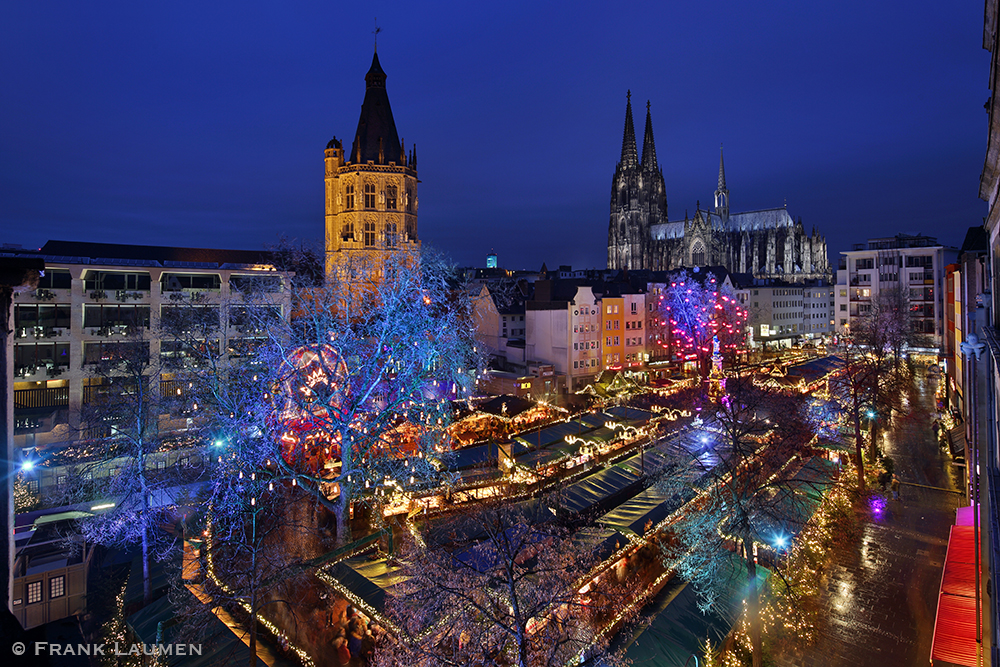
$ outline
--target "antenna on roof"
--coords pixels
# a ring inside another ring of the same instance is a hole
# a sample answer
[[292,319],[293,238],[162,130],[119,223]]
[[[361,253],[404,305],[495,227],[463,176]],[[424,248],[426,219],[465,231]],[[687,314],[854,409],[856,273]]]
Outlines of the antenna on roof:
[[377,25],[377,16],[375,19],[375,29],[371,32],[374,36],[374,43],[375,51],[377,54],[377,37],[379,33],[383,30]]

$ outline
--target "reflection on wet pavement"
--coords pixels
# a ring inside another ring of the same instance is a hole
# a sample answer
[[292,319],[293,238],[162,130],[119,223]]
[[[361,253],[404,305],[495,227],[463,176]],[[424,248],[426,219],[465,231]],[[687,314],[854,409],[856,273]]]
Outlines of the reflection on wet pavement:
[[[885,667],[928,663],[937,597],[949,528],[955,521],[955,508],[966,500],[955,492],[963,487],[961,468],[955,467],[938,446],[930,426],[934,417],[936,380],[929,380],[920,368],[903,404],[909,412],[898,416],[885,434],[884,451],[895,460],[897,477],[903,482],[900,501],[888,501],[881,512],[872,511],[872,518],[865,526],[860,543],[835,550],[834,564],[824,585],[826,624],[820,627],[819,640],[800,655],[774,656],[780,667],[834,665]],[[909,484],[919,484],[943,490],[914,487]]]

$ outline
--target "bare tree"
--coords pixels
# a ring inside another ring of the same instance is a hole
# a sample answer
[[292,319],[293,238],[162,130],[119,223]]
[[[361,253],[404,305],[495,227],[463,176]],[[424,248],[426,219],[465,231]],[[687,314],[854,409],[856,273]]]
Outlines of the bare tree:
[[607,637],[599,630],[616,619],[630,598],[612,576],[595,575],[596,557],[551,521],[544,504],[515,506],[499,503],[482,505],[435,528],[429,544],[420,544],[409,538],[398,557],[405,581],[387,604],[388,615],[401,629],[395,642],[381,647],[374,662],[380,667],[419,666],[517,665],[521,667],[560,666],[599,655],[607,666],[620,663],[618,657],[606,653]]
[[696,587],[703,610],[721,604],[732,588],[732,578],[742,572],[747,582],[747,618],[755,667],[762,663],[762,629],[758,555],[773,554],[789,544],[792,530],[800,528],[806,516],[806,498],[799,492],[804,483],[801,469],[809,464],[804,454],[811,435],[805,421],[802,398],[755,385],[750,377],[728,378],[725,395],[701,435],[704,450],[714,450],[715,456],[706,456],[704,451],[693,452],[688,460],[675,461],[670,475],[659,484],[689,498],[663,545],[664,563]]
[[213,334],[200,328],[197,318],[179,345],[195,362],[183,378],[192,391],[185,398],[193,411],[196,405],[203,425],[228,446],[253,452],[258,465],[276,464],[278,480],[294,480],[299,488],[314,495],[337,516],[337,541],[349,542],[351,506],[355,500],[374,501],[376,491],[434,471],[424,455],[450,445],[445,438],[451,410],[450,399],[468,396],[476,383],[485,351],[476,346],[468,297],[449,265],[432,253],[412,254],[400,251],[376,262],[355,261],[338,264],[322,285],[295,289],[283,303],[275,294],[249,287],[223,307],[223,356],[213,356],[214,345],[199,344]]
[[89,541],[104,545],[129,546],[138,544],[141,550],[144,601],[151,601],[151,561],[154,556],[166,554],[170,540],[160,527],[169,522],[181,488],[161,458],[156,455],[168,444],[160,428],[161,417],[170,411],[159,391],[159,363],[150,356],[149,331],[137,321],[126,327],[121,337],[100,345],[84,363],[92,365],[91,373],[99,381],[90,385],[81,414],[86,440],[69,455],[80,459],[65,491],[64,501],[73,502],[101,500],[105,507],[91,518],[81,522],[82,532]]
[[848,419],[854,434],[854,455],[858,479],[858,489],[862,494],[866,488],[864,472],[864,439],[862,431],[862,420],[871,419],[868,413],[874,410],[874,394],[882,371],[878,366],[877,360],[868,356],[864,350],[858,348],[851,337],[843,335],[843,366],[832,375],[828,383],[831,397]]

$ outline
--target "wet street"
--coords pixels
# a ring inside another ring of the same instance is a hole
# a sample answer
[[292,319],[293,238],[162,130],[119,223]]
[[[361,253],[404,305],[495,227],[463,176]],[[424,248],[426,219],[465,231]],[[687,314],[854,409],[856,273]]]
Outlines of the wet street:
[[834,565],[824,583],[826,619],[816,643],[801,654],[776,656],[775,664],[781,667],[806,667],[844,664],[853,667],[887,667],[928,664],[938,593],[950,526],[955,523],[955,508],[966,502],[964,496],[953,492],[962,489],[963,469],[952,464],[950,457],[938,447],[930,425],[934,417],[936,380],[929,380],[924,369],[919,368],[913,386],[904,398],[905,411],[895,419],[884,443],[885,454],[895,459],[896,473],[902,483],[900,501],[889,500],[881,515],[865,522],[861,543],[834,553]]

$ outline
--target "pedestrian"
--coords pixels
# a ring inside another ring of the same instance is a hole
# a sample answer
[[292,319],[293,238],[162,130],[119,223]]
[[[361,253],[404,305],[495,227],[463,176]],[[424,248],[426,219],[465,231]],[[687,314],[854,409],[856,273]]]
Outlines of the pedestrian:
[[899,490],[900,488],[900,482],[897,476],[893,474],[890,486],[893,494],[893,499],[898,501],[900,498]]
[[932,428],[934,433],[935,439],[937,439],[939,435],[940,423],[936,420],[932,423]]

